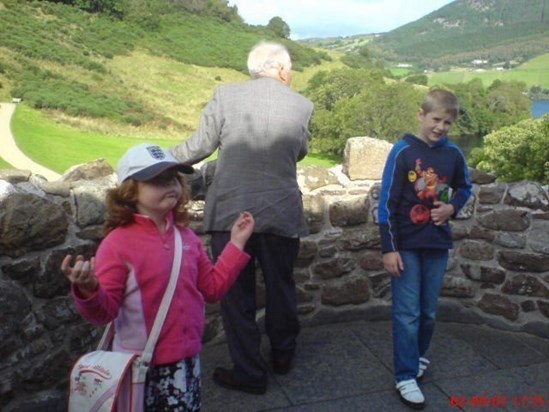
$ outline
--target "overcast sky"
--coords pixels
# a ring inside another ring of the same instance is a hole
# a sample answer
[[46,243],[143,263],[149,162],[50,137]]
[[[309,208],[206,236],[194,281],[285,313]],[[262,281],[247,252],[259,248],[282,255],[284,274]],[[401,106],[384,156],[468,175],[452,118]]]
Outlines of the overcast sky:
[[229,0],[229,5],[237,5],[239,14],[248,24],[257,25],[266,25],[272,17],[279,16],[290,26],[292,39],[299,39],[315,37],[330,37],[372,33],[390,31],[402,25],[416,20],[452,2],[452,0],[289,0]]

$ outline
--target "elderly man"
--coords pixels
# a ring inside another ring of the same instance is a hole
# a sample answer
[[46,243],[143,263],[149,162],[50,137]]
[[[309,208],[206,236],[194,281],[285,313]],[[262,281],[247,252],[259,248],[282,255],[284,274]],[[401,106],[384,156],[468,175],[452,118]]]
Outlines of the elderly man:
[[252,259],[221,303],[224,328],[233,364],[233,369],[215,368],[214,381],[225,388],[260,394],[267,390],[267,365],[260,353],[260,331],[256,322],[256,293],[255,262],[261,267],[266,290],[265,327],[271,346],[271,360],[274,373],[284,374],[289,371],[294,354],[299,327],[293,267],[299,248],[299,237],[307,234],[301,196],[296,177],[296,163],[307,154],[310,136],[309,124],[313,109],[312,102],[289,88],[292,77],[290,56],[286,48],[280,44],[261,42],[252,48],[247,63],[252,80],[219,87],[203,112],[198,130],[188,140],[172,149],[172,153],[181,161],[194,164],[219,149],[214,178],[206,194],[204,225],[207,232],[211,234],[211,248],[215,260],[230,238],[231,225],[242,210],[252,212],[256,223],[254,233],[245,247]]

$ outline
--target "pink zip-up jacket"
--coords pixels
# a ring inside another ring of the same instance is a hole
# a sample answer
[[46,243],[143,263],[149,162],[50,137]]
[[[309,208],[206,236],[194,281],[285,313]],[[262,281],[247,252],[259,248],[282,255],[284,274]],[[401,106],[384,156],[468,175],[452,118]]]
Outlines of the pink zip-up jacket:
[[[153,221],[145,215],[135,215],[135,222],[125,227],[118,227],[107,235],[98,248],[96,256],[96,275],[99,281],[99,287],[96,294],[84,300],[73,285],[72,292],[78,311],[90,322],[97,325],[104,325],[114,320],[115,332],[112,350],[141,353],[144,348],[169,280],[174,257],[174,229],[172,213],[167,216],[167,230],[162,235]],[[173,363],[201,352],[201,343],[205,322],[205,302],[214,303],[222,298],[251,257],[229,242],[214,266],[204,250],[201,240],[191,229],[177,227],[182,236],[183,250],[181,270],[173,299],[154,351],[152,362],[158,365]]]

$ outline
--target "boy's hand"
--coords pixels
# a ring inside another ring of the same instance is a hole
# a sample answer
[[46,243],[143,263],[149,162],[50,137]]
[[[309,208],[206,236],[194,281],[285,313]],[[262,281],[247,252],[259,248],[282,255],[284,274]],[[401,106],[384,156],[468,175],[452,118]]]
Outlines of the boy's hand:
[[403,262],[399,252],[389,252],[383,254],[383,262],[385,270],[394,276],[400,277],[401,272],[404,268]]
[[255,222],[251,213],[246,211],[240,213],[231,230],[231,242],[235,244],[240,250],[244,249],[246,243],[253,232]]
[[440,201],[436,201],[432,204],[434,204],[435,208],[431,209],[431,217],[434,224],[438,226],[443,224],[447,222],[454,213],[455,211],[453,205],[449,204]]
[[82,255],[77,256],[74,266],[72,268],[70,265],[72,259],[72,255],[67,255],[64,259],[61,266],[61,270],[73,285],[74,284],[85,299],[93,295],[98,288],[99,283],[95,275],[95,258],[92,257],[90,261],[85,261]]

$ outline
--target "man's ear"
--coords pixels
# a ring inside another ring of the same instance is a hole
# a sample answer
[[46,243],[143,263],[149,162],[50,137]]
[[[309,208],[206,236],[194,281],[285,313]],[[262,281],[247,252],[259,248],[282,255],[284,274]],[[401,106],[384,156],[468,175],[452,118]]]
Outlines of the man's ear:
[[278,70],[278,76],[281,82],[287,84],[288,84],[289,72],[290,71],[286,69],[284,65],[280,65],[279,69]]
[[417,117],[419,121],[422,121],[424,118],[425,114],[424,110],[420,108],[418,112],[418,113]]

